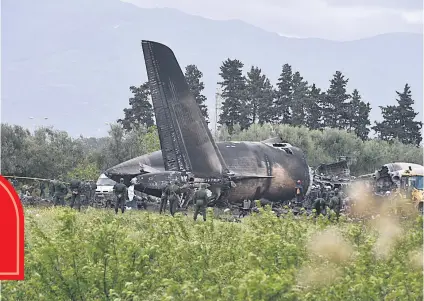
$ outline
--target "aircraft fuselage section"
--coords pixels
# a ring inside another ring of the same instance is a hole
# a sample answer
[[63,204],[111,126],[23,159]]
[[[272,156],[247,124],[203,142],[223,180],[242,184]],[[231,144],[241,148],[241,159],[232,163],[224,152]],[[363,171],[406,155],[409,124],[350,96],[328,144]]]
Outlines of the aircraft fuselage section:
[[[228,200],[233,203],[237,203],[245,199],[254,199],[265,198],[273,202],[292,199],[294,197],[296,181],[301,179],[305,192],[308,188],[310,183],[309,167],[302,151],[298,148],[281,144],[267,144],[260,142],[218,142],[217,146],[221,154],[230,171],[235,174],[235,181],[236,186],[231,189]],[[106,173],[109,177],[116,181],[119,177],[124,176],[122,166],[126,166],[130,170],[136,170],[140,163],[150,166],[159,171],[164,171],[163,161],[161,160],[161,150],[153,153],[138,157],[111,168]],[[145,183],[145,187],[136,184],[135,189],[143,189],[146,193],[160,197],[160,192],[159,188],[167,181],[175,178],[173,171],[171,178],[168,172],[163,173],[161,172],[156,175],[151,174],[147,174],[137,177]],[[149,185],[148,182],[154,183],[154,185]],[[132,161],[129,165],[125,163]],[[116,171],[121,171],[120,175]],[[138,166],[130,167],[135,164]],[[210,186],[213,190],[214,185]]]

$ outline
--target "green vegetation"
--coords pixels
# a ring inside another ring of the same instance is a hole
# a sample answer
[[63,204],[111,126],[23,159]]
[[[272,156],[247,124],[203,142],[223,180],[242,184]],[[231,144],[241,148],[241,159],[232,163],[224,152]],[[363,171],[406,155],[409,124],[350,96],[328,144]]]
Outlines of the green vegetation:
[[422,216],[400,221],[379,217],[374,220],[359,222],[348,222],[344,216],[335,228],[335,221],[322,217],[315,220],[303,216],[297,219],[290,214],[279,219],[267,208],[239,223],[222,222],[213,218],[209,211],[207,222],[193,222],[191,218],[178,215],[174,218],[147,212],[130,212],[116,216],[110,211],[90,209],[80,214],[66,208],[26,209],[26,281],[3,282],[3,300],[194,300],[415,300],[422,300],[423,294],[422,254],[423,239]]
[[[102,170],[132,158],[158,150],[160,146],[156,127],[152,126],[147,129],[142,126],[127,133],[120,124],[112,124],[108,137],[98,138],[88,138],[80,137],[76,139],[69,137],[67,133],[49,128],[40,128],[33,135],[22,127],[2,124],[2,144],[1,152],[2,174],[7,175],[52,178],[61,175],[68,179],[72,176],[81,176],[95,181]],[[329,129],[324,131],[286,125],[254,124],[242,132],[239,125],[234,126],[232,134],[228,133],[226,126],[222,127],[216,135],[216,141],[227,141],[231,140],[240,141],[260,141],[273,137],[280,136],[289,143],[300,148],[305,152],[309,165],[315,167],[322,163],[328,163],[336,161],[339,156],[352,156],[355,160],[351,170],[356,175],[373,172],[384,164],[399,161],[423,164],[423,148],[408,144],[403,144],[396,139],[390,142],[376,139],[363,141],[356,135],[343,130]]]
[[344,130],[328,129],[324,131],[318,130],[310,130],[305,127],[296,127],[285,125],[277,125],[265,124],[262,126],[256,124],[249,127],[247,130],[241,131],[239,126],[234,128],[232,135],[229,134],[226,127],[222,127],[217,136],[217,140],[226,141],[260,141],[272,137],[280,136],[285,141],[302,149],[305,153],[309,165],[315,167],[322,163],[330,163],[336,161],[339,156],[351,156],[354,160],[351,171],[354,175],[359,175],[373,172],[384,164],[392,162],[408,162],[412,163],[423,164],[423,148],[411,145],[403,144],[396,139],[390,142],[376,139],[363,141],[357,136]]

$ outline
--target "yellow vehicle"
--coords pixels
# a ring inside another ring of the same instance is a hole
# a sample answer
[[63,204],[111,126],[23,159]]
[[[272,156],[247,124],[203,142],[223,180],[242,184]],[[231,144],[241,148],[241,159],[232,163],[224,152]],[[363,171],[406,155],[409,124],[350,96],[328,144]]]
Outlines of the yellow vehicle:
[[402,173],[400,180],[400,185],[401,191],[403,191],[406,198],[411,201],[415,208],[417,208],[422,215],[423,211],[424,191],[424,169],[414,169],[412,170],[407,170]]

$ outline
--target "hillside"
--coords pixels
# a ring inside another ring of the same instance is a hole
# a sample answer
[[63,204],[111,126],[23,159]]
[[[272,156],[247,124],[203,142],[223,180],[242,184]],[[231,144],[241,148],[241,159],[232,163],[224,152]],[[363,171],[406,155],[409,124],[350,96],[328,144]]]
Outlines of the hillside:
[[350,42],[339,42],[316,39],[285,38],[239,21],[216,21],[189,15],[170,9],[144,9],[116,0],[74,0],[70,1],[44,0],[3,0],[2,8],[2,122],[15,123],[30,127],[34,124],[52,125],[68,131],[73,135],[97,136],[104,135],[108,127],[104,122],[112,122],[123,115],[122,110],[128,104],[129,86],[139,84],[146,80],[145,70],[140,40],[149,39],[164,43],[172,48],[182,66],[195,63],[203,73],[210,112],[214,114],[216,83],[219,79],[219,65],[228,57],[241,59],[248,68],[252,64],[258,65],[275,82],[284,63],[289,63],[310,82],[314,82],[323,89],[328,88],[330,78],[336,70],[340,70],[350,78],[349,89],[357,88],[366,100],[373,105],[372,118],[378,118],[380,111],[377,106],[394,103],[396,90],[400,90],[407,81],[411,85],[416,109],[422,110],[423,87],[422,64],[422,35],[401,33],[383,35]]

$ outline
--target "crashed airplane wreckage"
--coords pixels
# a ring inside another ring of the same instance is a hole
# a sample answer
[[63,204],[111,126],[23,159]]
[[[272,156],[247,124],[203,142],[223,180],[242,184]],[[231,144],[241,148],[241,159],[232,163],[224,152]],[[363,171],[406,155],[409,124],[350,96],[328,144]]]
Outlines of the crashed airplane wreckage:
[[384,165],[378,170],[373,173],[359,176],[356,180],[363,181],[367,181],[373,183],[375,187],[376,192],[390,191],[397,188],[401,186],[401,180],[403,176],[407,173],[411,172],[417,174],[424,174],[424,166],[417,164],[401,162],[396,162],[394,163],[389,163]]
[[348,185],[353,178],[350,173],[350,160],[343,159],[333,163],[327,164],[322,164],[317,167],[314,171],[313,182],[316,185],[330,186],[332,188],[341,188]]
[[177,181],[182,184],[191,179],[195,182],[208,184],[218,205],[221,201],[236,204],[246,199],[255,200],[263,198],[274,203],[294,199],[296,181],[300,179],[305,190],[309,191],[311,178],[310,170],[303,152],[298,148],[275,138],[260,142],[215,142],[196,102],[189,89],[182,71],[171,49],[159,43],[150,41],[142,41],[142,45],[160,142],[161,150],[132,159],[108,169],[105,173],[108,177],[116,181],[123,177],[127,186],[133,184],[135,190],[156,197],[161,197],[162,189],[171,181]]

